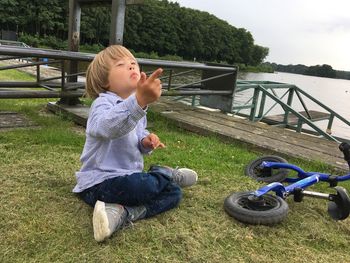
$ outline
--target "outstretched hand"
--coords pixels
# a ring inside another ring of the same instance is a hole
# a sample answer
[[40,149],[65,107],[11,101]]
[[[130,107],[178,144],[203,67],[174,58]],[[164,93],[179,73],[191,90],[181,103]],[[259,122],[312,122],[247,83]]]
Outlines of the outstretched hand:
[[148,149],[152,149],[153,150],[157,148],[165,148],[166,146],[162,143],[157,135],[153,133],[151,133],[141,141],[142,144],[144,148]]
[[144,108],[149,104],[156,101],[161,95],[162,86],[159,78],[161,75],[163,71],[163,69],[159,68],[151,74],[148,78],[144,72],[141,72],[141,77],[137,85],[136,94],[136,98],[139,105],[143,108]]

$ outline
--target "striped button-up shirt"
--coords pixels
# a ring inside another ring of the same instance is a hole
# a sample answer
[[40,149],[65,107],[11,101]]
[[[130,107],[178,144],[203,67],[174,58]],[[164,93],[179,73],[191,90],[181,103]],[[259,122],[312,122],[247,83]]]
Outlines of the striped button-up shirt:
[[134,94],[124,100],[112,92],[101,93],[91,106],[87,123],[86,132],[86,140],[81,157],[82,167],[76,174],[77,183],[72,192],[80,192],[107,179],[143,171],[143,154],[149,153],[151,149],[146,149],[141,145],[141,140],[146,137],[149,133],[146,129],[147,122],[146,117],[146,111],[141,108],[138,104]]

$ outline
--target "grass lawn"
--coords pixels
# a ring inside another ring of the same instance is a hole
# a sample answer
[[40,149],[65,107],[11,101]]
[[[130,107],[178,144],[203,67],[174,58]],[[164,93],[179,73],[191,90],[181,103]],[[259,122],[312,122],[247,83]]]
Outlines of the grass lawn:
[[[84,130],[76,126],[70,121],[46,112],[45,105],[50,100],[39,99],[35,100],[0,100],[0,110],[21,112],[38,124],[38,128],[0,131],[0,194],[1,198],[0,221],[0,262],[279,262],[287,260],[293,262],[349,262],[350,254],[349,249],[350,219],[336,223],[327,215],[327,204],[324,200],[308,199],[301,203],[295,203],[289,198],[290,211],[286,220],[281,224],[272,227],[245,225],[228,216],[223,210],[223,201],[231,192],[255,189],[261,185],[242,175],[244,167],[251,159],[263,154],[249,149],[244,144],[226,144],[214,137],[203,137],[176,128],[174,124],[153,113],[149,113],[149,121],[152,125],[151,130],[159,135],[167,147],[145,158],[145,166],[155,163],[177,166],[186,166],[197,170],[200,177],[198,185],[184,190],[184,198],[178,208],[153,218],[137,222],[131,227],[124,229],[102,244],[94,242],[92,230],[92,209],[77,198],[71,191],[75,184],[74,172],[80,168],[79,158],[84,144]],[[308,170],[330,171],[330,168],[318,163],[308,163],[298,160],[288,159]],[[312,189],[320,191],[332,191],[320,184]],[[350,184],[346,183],[342,185],[349,189]]]

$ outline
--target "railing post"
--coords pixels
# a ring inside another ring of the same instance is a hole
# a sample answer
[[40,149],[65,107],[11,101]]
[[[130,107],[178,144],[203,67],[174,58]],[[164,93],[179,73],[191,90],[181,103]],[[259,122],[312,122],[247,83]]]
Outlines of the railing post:
[[258,115],[258,118],[261,118],[263,115],[265,105],[266,99],[266,94],[262,93],[262,95],[260,103],[260,107]]
[[259,94],[260,92],[258,87],[255,87],[253,96],[252,105],[251,111],[250,114],[249,120],[253,122],[255,121],[255,116],[257,108],[257,101],[258,103]]
[[191,106],[194,107],[195,105],[196,96],[194,95],[193,94],[192,99]]
[[298,118],[298,122],[296,131],[299,133],[301,133],[302,129],[303,121],[301,118]]
[[61,84],[62,90],[65,90],[65,62],[63,59],[61,62]]
[[[36,79],[38,86],[40,83],[40,65],[38,65],[40,64],[36,65]],[[36,58],[36,61],[39,62],[40,60],[40,58]]]
[[[292,105],[294,94],[294,88],[289,88],[289,92],[287,101],[287,105],[291,107]],[[283,124],[288,125],[288,117],[289,113],[288,109],[285,109],[285,113],[284,117]]]
[[328,134],[332,134],[332,126],[334,118],[334,114],[331,114],[329,118],[329,119],[326,131]]
[[169,91],[171,87],[172,75],[173,70],[171,69],[170,69],[168,81],[168,89],[167,87],[168,91]]

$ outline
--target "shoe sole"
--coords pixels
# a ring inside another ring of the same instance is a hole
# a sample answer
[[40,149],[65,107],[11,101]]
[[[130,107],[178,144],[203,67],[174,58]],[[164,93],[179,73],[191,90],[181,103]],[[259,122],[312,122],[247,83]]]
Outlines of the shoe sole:
[[97,242],[100,242],[105,240],[110,234],[110,230],[108,226],[108,219],[107,214],[105,210],[105,203],[100,201],[97,201],[95,205],[94,211],[93,214],[93,225],[94,237]]

